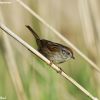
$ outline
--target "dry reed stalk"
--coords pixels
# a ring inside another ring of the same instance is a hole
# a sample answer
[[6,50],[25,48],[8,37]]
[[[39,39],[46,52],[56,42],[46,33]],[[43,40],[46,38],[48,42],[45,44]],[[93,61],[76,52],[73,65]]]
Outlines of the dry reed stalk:
[[0,23],[0,28],[4,31],[9,35],[19,42],[21,44],[30,51],[37,56],[47,63],[47,64],[51,66],[51,69],[52,67],[55,71],[59,72],[57,71],[61,71],[61,73],[58,73],[61,75],[70,82],[74,85],[85,94],[93,100],[99,100],[95,97],[85,89],[73,79],[69,76],[62,70],[57,66],[54,64],[52,63],[51,65],[51,62],[45,57],[36,50],[29,45],[14,33],[4,25],[5,24]]
[[84,58],[84,60],[86,60],[96,71],[100,73],[100,68],[91,60],[84,54],[74,45],[67,39],[63,36],[60,34],[62,33],[60,33],[51,26],[46,22],[37,14],[29,7],[20,0],[16,0],[17,2],[29,12],[43,24],[48,28],[51,30],[53,31],[51,32],[53,32],[57,35],[66,43],[76,51],[80,56]]
[[8,67],[9,72],[13,83],[15,89],[18,97],[18,100],[27,100],[26,97],[22,83],[19,73],[16,62],[15,63],[15,59],[13,53],[13,52],[9,39],[7,35],[3,32],[4,34],[3,39],[4,37],[4,41],[5,53],[5,57]]
[[[19,73],[16,62],[15,61],[15,60],[12,48],[8,37],[7,34],[6,34],[3,32],[2,31],[3,35],[4,42],[5,54],[5,58],[8,66],[8,70],[10,74],[13,84],[17,94],[18,98],[18,100],[27,100],[27,98],[25,94],[21,79]],[[0,13],[1,16],[0,17],[2,20],[4,22],[2,13]]]
[[[95,35],[96,34],[97,37],[96,40],[97,51],[96,51],[98,55],[97,57],[97,61],[99,68],[100,66],[100,16],[99,9],[100,11],[99,4],[98,5],[99,1],[97,0],[91,0],[87,2],[91,3],[90,4],[90,10],[91,10],[94,22],[94,24],[96,29],[95,33],[96,31]],[[100,99],[100,75],[99,74],[95,74],[96,81],[97,83],[97,88],[96,86],[98,94],[98,95]]]
[[[94,20],[95,24],[96,22],[97,32],[100,32],[99,25],[98,25],[100,21],[100,18],[97,17],[100,17],[98,14],[99,13],[96,7],[97,7],[96,4],[97,1],[95,0],[89,0],[91,1],[85,0],[79,0],[79,5],[80,17],[82,24],[83,31],[84,37],[86,43],[87,49],[90,51],[88,52],[93,59],[97,61],[98,61],[98,56],[100,55],[96,56],[97,54],[97,49],[95,44],[96,44],[95,36],[96,38],[96,36],[94,32],[96,32],[94,28],[95,28],[93,25],[92,21],[93,21],[91,17],[91,16],[96,16],[94,18]],[[98,90],[98,97],[100,94],[100,88],[99,90],[100,86],[100,81],[99,79],[100,75],[96,73],[93,73],[92,76],[94,76],[95,82],[97,84],[96,89],[97,92]],[[90,8],[89,3],[91,6],[93,14],[92,12],[92,15],[91,14],[91,9],[88,8]]]
[[100,56],[100,16],[98,4],[97,0],[91,0],[89,1],[90,5],[90,9],[92,13],[93,18],[96,29],[96,33],[94,34],[97,34],[97,38],[96,42],[98,51],[97,51],[99,55],[98,56],[98,64],[100,67],[100,60],[99,62]]

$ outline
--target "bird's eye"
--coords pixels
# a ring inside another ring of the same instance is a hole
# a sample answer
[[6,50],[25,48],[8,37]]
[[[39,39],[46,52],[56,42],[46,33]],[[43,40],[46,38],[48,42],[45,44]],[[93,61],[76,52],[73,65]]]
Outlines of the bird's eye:
[[70,52],[67,52],[68,55],[70,55]]
[[62,52],[65,56],[66,52],[65,49],[64,51],[63,49]]

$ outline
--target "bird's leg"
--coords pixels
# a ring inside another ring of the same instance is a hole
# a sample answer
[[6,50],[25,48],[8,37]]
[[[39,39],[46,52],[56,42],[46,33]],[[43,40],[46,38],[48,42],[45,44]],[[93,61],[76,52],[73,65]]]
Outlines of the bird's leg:
[[49,69],[51,65],[52,67],[53,61],[50,60],[49,66],[50,64]]
[[54,62],[50,60],[49,66],[50,65],[51,67],[53,63]]
[[57,71],[57,73],[61,74],[63,70],[61,69],[63,68],[58,67],[60,70]]
[[[61,69],[63,68],[57,67],[61,70],[55,71],[60,74],[61,74],[63,70]],[[53,63],[54,62],[50,60],[49,66],[50,65],[51,67]]]

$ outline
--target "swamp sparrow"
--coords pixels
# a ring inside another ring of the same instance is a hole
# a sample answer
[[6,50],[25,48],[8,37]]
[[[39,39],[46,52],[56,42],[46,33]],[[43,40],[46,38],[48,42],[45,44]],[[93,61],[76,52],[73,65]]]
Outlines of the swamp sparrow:
[[28,25],[25,26],[31,31],[35,38],[38,46],[38,51],[42,54],[52,62],[55,64],[57,64],[62,63],[71,58],[75,59],[74,58],[73,53],[71,49],[70,48],[57,43],[52,42],[44,39],[40,39],[39,37],[33,29]]

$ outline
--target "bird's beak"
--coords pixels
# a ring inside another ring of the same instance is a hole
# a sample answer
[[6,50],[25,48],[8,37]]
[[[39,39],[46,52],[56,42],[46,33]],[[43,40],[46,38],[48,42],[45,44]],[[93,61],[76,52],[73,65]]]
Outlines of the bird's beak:
[[73,56],[70,58],[75,59],[75,57]]

